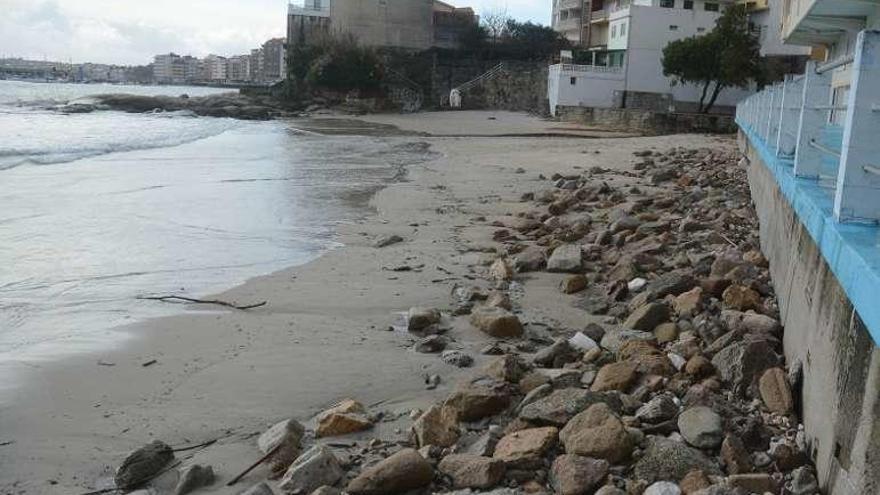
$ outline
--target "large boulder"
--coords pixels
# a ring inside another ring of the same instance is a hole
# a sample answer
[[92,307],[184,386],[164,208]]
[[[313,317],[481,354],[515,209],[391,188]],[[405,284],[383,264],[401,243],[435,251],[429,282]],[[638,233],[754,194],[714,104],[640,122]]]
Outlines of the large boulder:
[[423,447],[423,446],[432,445],[440,447],[449,447],[453,445],[458,441],[460,434],[458,423],[458,412],[453,408],[449,406],[435,404],[420,416],[416,420],[412,427],[412,431],[418,446]]
[[136,487],[151,479],[165,468],[174,458],[174,454],[172,448],[163,442],[156,440],[129,454],[118,468],[115,474],[115,486],[120,489],[127,489]]
[[459,421],[476,421],[485,417],[492,416],[499,413],[509,406],[511,397],[506,384],[485,376],[481,376],[462,383],[456,389],[445,401],[445,405],[456,411]]
[[551,272],[576,273],[583,270],[582,251],[579,245],[566,244],[558,247],[554,250],[547,262],[547,270]]
[[615,391],[626,391],[634,382],[637,377],[637,367],[636,363],[629,361],[620,361],[605,365],[599,371],[591,386],[591,390],[597,392],[617,390]]
[[633,471],[637,478],[648,483],[653,483],[661,480],[678,482],[691,471],[698,469],[710,475],[721,474],[715,462],[698,450],[678,441],[662,437],[650,436],[647,440],[647,446],[642,457],[634,464]]
[[467,454],[454,454],[445,457],[438,465],[439,471],[452,478],[454,488],[464,488],[487,489],[499,483],[505,474],[505,462],[499,459]]
[[473,311],[470,321],[473,326],[492,337],[501,338],[520,337],[523,333],[523,327],[518,317],[509,311],[502,308],[494,307],[482,307]]
[[738,395],[744,396],[748,390],[767,369],[781,365],[782,359],[773,349],[770,343],[765,340],[748,340],[732,343],[718,352],[712,359],[712,363],[723,380],[733,386]]
[[621,401],[618,395],[610,393],[593,392],[577,388],[566,388],[553,391],[547,396],[523,406],[518,417],[532,424],[543,425],[563,426],[576,415],[590,406],[597,403],[607,403],[613,410],[618,411],[622,409]]
[[433,478],[433,469],[430,463],[421,456],[415,449],[403,449],[375,465],[364,470],[349,483],[345,491],[353,495],[367,495],[398,494],[424,487],[430,484]]
[[344,472],[338,460],[328,447],[321,445],[315,445],[294,461],[290,466],[279,483],[279,488],[286,493],[310,493],[323,485],[333,485],[341,479]]
[[759,381],[759,390],[763,401],[770,411],[779,414],[787,414],[791,412],[793,405],[793,400],[790,386],[785,372],[780,368],[770,368],[764,372]]
[[352,399],[346,399],[337,405],[321,413],[317,418],[316,437],[329,437],[343,435],[363,431],[372,427],[372,421],[367,417],[365,408],[358,402]]
[[503,461],[511,467],[527,469],[539,466],[542,460],[542,456],[546,453],[556,444],[559,431],[556,427],[541,427],[521,430],[508,434],[501,438],[495,448],[493,457]]
[[563,495],[592,495],[598,487],[605,483],[609,470],[609,465],[607,461],[571,454],[565,454],[557,457],[553,462],[550,473],[550,480],[556,494]]
[[698,406],[687,409],[679,415],[678,422],[679,431],[684,439],[692,446],[703,449],[714,449],[721,445],[723,438],[722,418],[710,408],[703,406]]
[[567,453],[576,454],[588,457],[604,459],[613,464],[627,459],[630,455],[634,446],[632,440],[623,423],[606,404],[599,403],[593,405],[573,418],[560,432],[560,439],[564,445]]

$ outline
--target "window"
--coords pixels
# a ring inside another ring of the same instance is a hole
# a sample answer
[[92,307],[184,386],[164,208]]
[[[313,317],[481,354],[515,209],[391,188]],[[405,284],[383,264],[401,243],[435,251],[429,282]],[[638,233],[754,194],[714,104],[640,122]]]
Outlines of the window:
[[719,5],[718,3],[710,2],[706,2],[704,5],[705,11],[716,12],[720,11],[719,10]]
[[678,25],[670,25],[669,28],[670,31],[678,31],[679,27]]
[[577,77],[570,77],[570,85],[576,85],[577,81]]
[[625,22],[620,25],[620,37],[622,38],[626,36],[627,30],[627,25]]
[[674,0],[660,0],[660,7],[665,8],[674,8]]
[[694,6],[694,4],[693,0],[684,0],[683,4],[683,8],[687,10],[693,10]]
[[617,25],[613,25],[612,27],[611,34],[611,38],[616,38],[617,36]]
[[706,28],[702,27],[698,27],[697,29],[697,33],[701,33],[705,32]]

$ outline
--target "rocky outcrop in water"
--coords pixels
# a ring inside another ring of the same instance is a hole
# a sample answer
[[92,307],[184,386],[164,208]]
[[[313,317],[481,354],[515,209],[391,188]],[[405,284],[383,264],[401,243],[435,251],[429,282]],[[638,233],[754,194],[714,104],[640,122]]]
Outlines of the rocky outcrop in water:
[[285,115],[286,111],[278,105],[277,101],[267,97],[258,97],[246,96],[234,93],[226,93],[216,95],[189,97],[185,95],[177,96],[153,96],[126,94],[115,94],[97,95],[86,101],[73,102],[59,108],[62,113],[86,113],[102,110],[112,110],[133,113],[176,112],[190,112],[194,115],[231,118],[247,120],[266,120]]

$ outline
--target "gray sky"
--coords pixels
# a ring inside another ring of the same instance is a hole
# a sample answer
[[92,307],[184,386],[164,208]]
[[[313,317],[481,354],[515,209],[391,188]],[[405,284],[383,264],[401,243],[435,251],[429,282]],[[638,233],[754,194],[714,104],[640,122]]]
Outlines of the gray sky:
[[[287,0],[0,0],[0,57],[11,56],[62,61],[128,64],[147,64],[154,54],[172,52],[202,56],[212,53],[223,55],[245,53],[270,38],[284,36]],[[510,15],[520,20],[530,20],[546,24],[549,20],[550,0],[452,0],[456,6],[472,6],[479,12],[506,8]]]

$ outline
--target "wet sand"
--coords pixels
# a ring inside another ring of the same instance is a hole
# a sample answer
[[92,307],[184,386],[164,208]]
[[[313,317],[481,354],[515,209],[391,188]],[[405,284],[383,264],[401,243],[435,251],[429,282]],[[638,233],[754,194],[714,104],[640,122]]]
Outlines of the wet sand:
[[[291,416],[304,421],[335,401],[351,396],[398,419],[381,423],[366,436],[404,437],[410,421],[405,413],[444,397],[464,371],[445,364],[436,356],[412,352],[413,336],[389,330],[398,314],[413,306],[450,307],[453,287],[473,284],[471,269],[492,256],[479,251],[490,244],[493,229],[470,219],[514,214],[527,206],[518,197],[547,185],[537,177],[597,166],[625,170],[634,163],[633,151],[653,147],[731,147],[732,139],[695,135],[640,138],[432,137],[428,134],[478,128],[490,117],[497,135],[542,134],[551,126],[535,118],[503,113],[466,112],[412,116],[370,116],[371,123],[396,125],[420,135],[399,139],[429,143],[438,156],[432,161],[408,167],[406,178],[379,191],[369,203],[376,211],[363,221],[338,228],[337,241],[344,245],[307,264],[257,278],[216,297],[240,303],[267,301],[267,306],[245,312],[195,305],[185,315],[156,319],[116,330],[131,337],[122,349],[36,365],[25,373],[14,403],[0,411],[0,493],[71,494],[101,487],[127,452],[156,438],[178,447],[219,439],[212,447],[187,453],[188,461],[212,465],[219,481],[202,493],[234,494],[267,476],[261,467],[232,489],[224,486],[231,477],[260,456],[253,437],[275,422]],[[556,290],[562,275],[539,273],[526,280],[523,321],[579,328],[592,318]],[[475,357],[477,367],[487,358],[478,352],[491,340],[459,319],[450,333],[457,346]],[[377,236],[399,234],[406,242],[380,249],[372,247]],[[436,390],[425,390],[423,375],[437,373],[444,380]],[[389,270],[404,265],[411,271]]]

